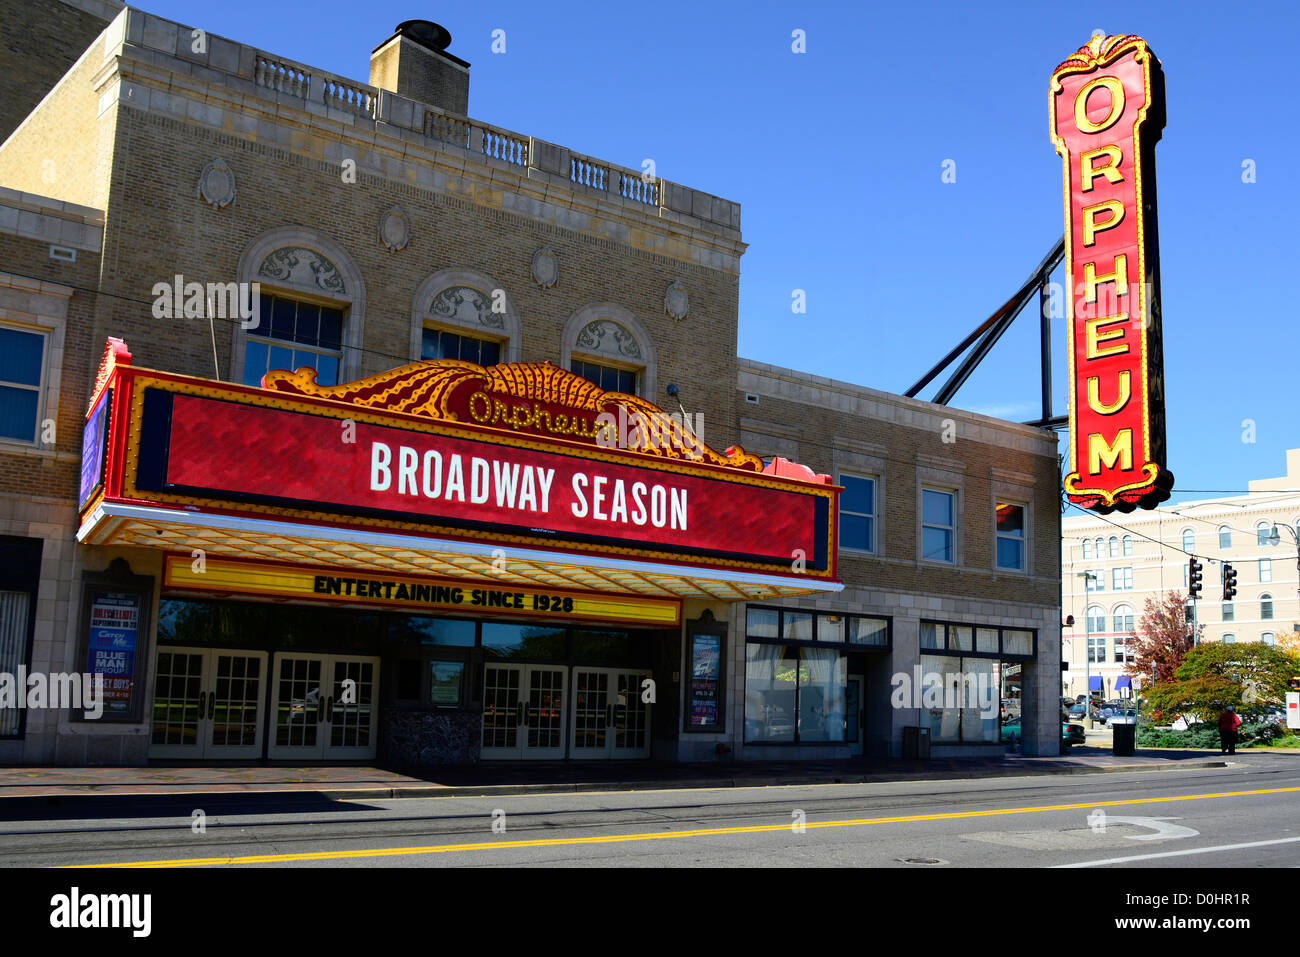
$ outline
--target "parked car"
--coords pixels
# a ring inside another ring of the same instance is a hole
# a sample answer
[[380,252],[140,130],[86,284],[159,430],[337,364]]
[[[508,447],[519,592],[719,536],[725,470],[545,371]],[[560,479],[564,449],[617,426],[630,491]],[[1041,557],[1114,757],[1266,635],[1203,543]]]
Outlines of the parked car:
[[1115,724],[1136,724],[1136,709],[1118,709],[1108,717],[1107,722],[1108,727]]
[[[1073,744],[1083,744],[1085,739],[1085,732],[1082,725],[1061,722],[1061,743],[1063,747],[1068,747]],[[1021,738],[1021,722],[1017,720],[1003,725],[1001,731],[1001,743],[1006,744],[1012,743],[1013,736],[1017,740]]]
[[1069,719],[1081,719],[1085,717],[1086,713],[1086,707],[1083,703],[1078,703],[1069,708]]

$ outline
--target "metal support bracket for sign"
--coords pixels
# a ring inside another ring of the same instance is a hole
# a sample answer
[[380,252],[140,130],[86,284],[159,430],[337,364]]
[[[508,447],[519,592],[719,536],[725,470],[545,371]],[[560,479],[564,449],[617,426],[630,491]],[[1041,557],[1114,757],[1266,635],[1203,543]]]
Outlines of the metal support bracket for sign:
[[1041,418],[1023,424],[1059,430],[1068,427],[1068,416],[1053,416],[1051,373],[1051,327],[1049,277],[1064,258],[1064,238],[1062,236],[1012,297],[964,339],[910,388],[904,394],[912,399],[969,348],[970,351],[932,399],[936,404],[947,405],[991,350],[1014,320],[1037,295],[1040,307]]

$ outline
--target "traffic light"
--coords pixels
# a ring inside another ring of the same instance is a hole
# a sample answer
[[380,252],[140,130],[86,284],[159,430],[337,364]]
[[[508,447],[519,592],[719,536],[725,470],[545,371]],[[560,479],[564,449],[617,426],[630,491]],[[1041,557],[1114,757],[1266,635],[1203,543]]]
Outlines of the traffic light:
[[1222,572],[1223,596],[1223,601],[1228,602],[1232,600],[1237,591],[1236,582],[1237,574],[1230,564],[1225,563]]
[[1189,573],[1188,577],[1189,585],[1189,597],[1193,599],[1199,597],[1202,587],[1202,564],[1193,557],[1189,561]]

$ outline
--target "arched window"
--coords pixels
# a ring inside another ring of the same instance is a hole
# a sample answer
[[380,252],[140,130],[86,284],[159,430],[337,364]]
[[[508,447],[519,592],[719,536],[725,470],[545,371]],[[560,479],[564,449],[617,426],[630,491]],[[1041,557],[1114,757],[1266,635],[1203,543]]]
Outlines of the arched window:
[[1236,642],[1235,635],[1228,633],[1230,634],[1224,634],[1222,638],[1222,643],[1227,644],[1232,644]]
[[1257,535],[1257,546],[1263,547],[1274,544],[1272,537],[1272,524],[1266,521],[1261,521],[1256,525]]
[[1089,607],[1087,611],[1088,622],[1087,623],[1088,631],[1094,634],[1106,632],[1106,618],[1104,609],[1100,606],[1093,605]]
[[1104,557],[1104,543],[1103,538],[1099,537],[1095,539],[1095,556],[1099,559]]
[[1120,557],[1120,543],[1118,537],[1112,536],[1109,540],[1109,558],[1115,558]]
[[1219,545],[1220,549],[1226,550],[1231,548],[1231,529],[1225,525],[1219,527],[1218,533],[1219,537]]
[[656,393],[657,361],[653,342],[643,324],[626,309],[613,303],[594,303],[577,310],[566,322],[562,333],[561,362],[563,367],[595,382],[607,391],[625,392],[643,397],[657,404],[659,399]]
[[1233,601],[1223,601],[1221,604],[1221,620],[1225,622],[1234,620],[1235,614]]
[[1084,539],[1082,543],[1083,554],[1082,557],[1087,560],[1092,558],[1092,541],[1089,539]]
[[427,277],[417,286],[413,299],[410,350],[413,359],[458,359],[484,365],[520,361],[521,323],[513,301],[500,284],[487,275],[467,268],[454,267],[440,270]]
[[1114,608],[1112,613],[1113,627],[1114,632],[1126,635],[1134,631],[1134,617],[1133,608],[1127,604],[1120,604]]
[[1275,635],[1271,632],[1264,632],[1261,636],[1261,642],[1266,645],[1275,646]]
[[1133,536],[1125,535],[1122,540],[1123,552],[1124,557],[1131,557],[1133,553]]
[[1273,602],[1271,594],[1265,593],[1260,596],[1260,616],[1261,620],[1271,620],[1273,617]]
[[1195,543],[1195,535],[1193,529],[1185,529],[1182,533],[1182,546],[1184,551],[1189,553],[1194,551]]
[[238,278],[241,283],[259,283],[260,314],[232,324],[231,380],[257,386],[267,371],[278,369],[294,370],[304,366],[316,369],[318,384],[332,385],[360,378],[366,292],[359,268],[343,247],[321,232],[295,227],[271,229],[252,239],[239,258]]

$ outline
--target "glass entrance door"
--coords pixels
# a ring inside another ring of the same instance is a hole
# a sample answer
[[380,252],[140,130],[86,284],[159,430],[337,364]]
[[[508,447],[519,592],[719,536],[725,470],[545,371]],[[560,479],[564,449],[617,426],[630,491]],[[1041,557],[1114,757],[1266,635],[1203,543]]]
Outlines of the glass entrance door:
[[272,758],[303,759],[373,758],[376,753],[374,722],[378,659],[372,657],[277,654],[274,665],[274,682],[272,690],[274,725],[267,755]]
[[564,750],[566,668],[558,666],[490,663],[485,664],[482,759],[505,759],[563,758]]
[[263,652],[189,648],[165,648],[157,653],[150,758],[258,758],[262,749],[262,707],[267,654]]
[[642,701],[642,682],[652,674],[648,671],[610,668],[574,668],[573,721],[571,756],[575,758],[644,758],[650,755],[650,704]]

